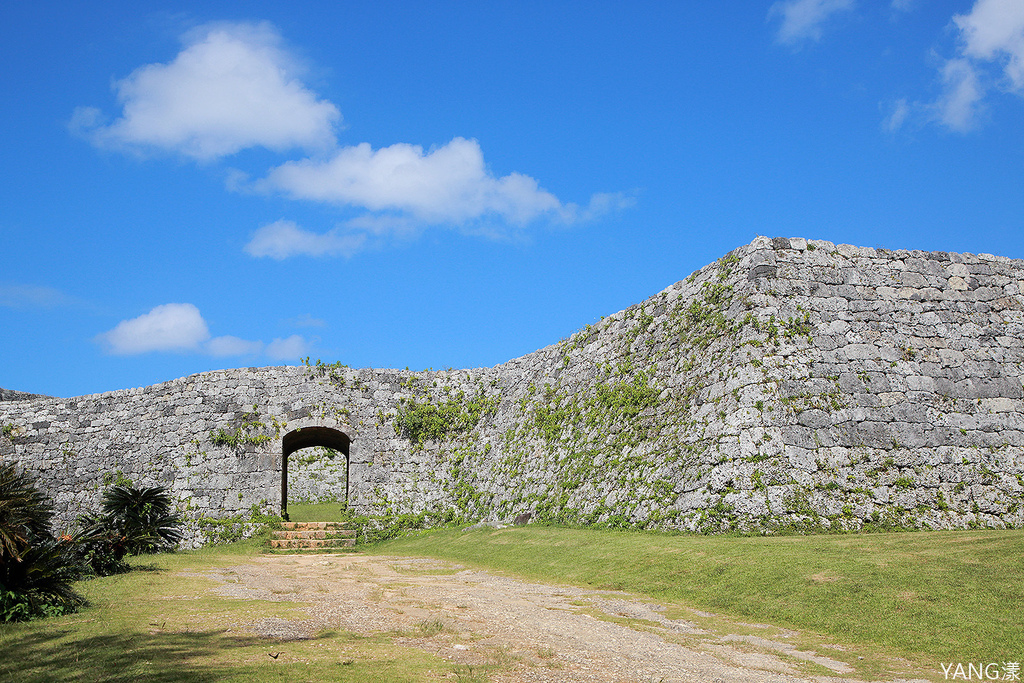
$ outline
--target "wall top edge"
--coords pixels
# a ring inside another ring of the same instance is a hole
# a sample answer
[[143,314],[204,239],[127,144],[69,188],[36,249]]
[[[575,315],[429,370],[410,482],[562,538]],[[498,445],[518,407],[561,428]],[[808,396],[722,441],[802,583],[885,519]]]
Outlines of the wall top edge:
[[[863,258],[894,261],[913,258],[968,264],[989,262],[1024,269],[1024,260],[985,253],[930,251],[865,247],[797,237],[771,237],[759,236],[748,244],[737,247],[723,256],[742,258],[758,252],[789,252],[795,254],[818,251],[850,259]],[[223,380],[233,380],[257,374],[273,377],[306,372],[305,366],[263,366],[257,367],[211,370],[150,385],[63,398],[38,395],[8,390],[1,390],[8,398],[0,400],[0,404],[42,405],[81,401],[89,402],[116,399],[167,390],[180,390],[190,384],[201,384]],[[531,357],[547,353],[558,347],[558,342],[491,367],[416,371],[393,368],[344,368],[349,372],[367,375],[393,375],[404,378],[413,375],[442,377],[464,373],[468,375],[492,372],[513,372]],[[670,285],[654,296],[679,289],[684,281],[680,280]],[[644,303],[640,302],[608,316],[604,319],[621,317],[625,312]],[[696,271],[698,273],[715,264],[711,263]]]

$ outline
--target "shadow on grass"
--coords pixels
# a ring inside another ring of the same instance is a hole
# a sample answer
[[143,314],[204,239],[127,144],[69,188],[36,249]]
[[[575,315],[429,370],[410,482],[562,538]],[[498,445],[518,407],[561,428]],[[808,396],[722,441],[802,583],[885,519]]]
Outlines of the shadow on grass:
[[239,670],[235,665],[202,663],[202,659],[222,656],[235,648],[272,645],[265,638],[226,636],[222,630],[181,633],[141,633],[101,635],[75,639],[74,630],[66,629],[22,634],[0,633],[0,680],[16,680],[22,683],[39,683],[57,681],[87,681],[134,682],[142,680],[168,683],[217,681]]
[[130,572],[131,571],[138,571],[145,572],[162,573],[167,571],[167,569],[159,566],[155,563],[151,563],[147,564],[142,564],[132,565]]

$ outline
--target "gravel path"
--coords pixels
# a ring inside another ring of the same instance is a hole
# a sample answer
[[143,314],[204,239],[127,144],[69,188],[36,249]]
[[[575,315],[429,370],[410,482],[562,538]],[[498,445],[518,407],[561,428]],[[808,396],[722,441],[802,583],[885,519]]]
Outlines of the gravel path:
[[427,650],[454,662],[467,664],[500,663],[492,681],[679,681],[709,683],[802,683],[807,681],[852,683],[850,666],[826,654],[796,650],[790,641],[795,634],[769,629],[766,637],[748,634],[714,635],[689,621],[666,618],[663,606],[640,601],[625,593],[531,583],[431,559],[353,555],[263,556],[243,565],[205,573],[219,582],[216,592],[229,597],[308,603],[306,620],[267,619],[235,627],[271,638],[307,639],[326,627],[361,633],[394,632],[396,642]]

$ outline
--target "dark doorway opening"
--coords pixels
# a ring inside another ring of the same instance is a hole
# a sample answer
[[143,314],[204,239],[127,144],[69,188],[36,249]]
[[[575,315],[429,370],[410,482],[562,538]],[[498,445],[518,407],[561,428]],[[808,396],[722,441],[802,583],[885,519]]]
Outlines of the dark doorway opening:
[[337,451],[345,456],[345,502],[347,506],[349,495],[349,454],[350,438],[345,433],[329,427],[304,427],[284,435],[282,445],[281,513],[286,522],[289,518],[287,510],[288,498],[288,459],[291,454],[301,449],[319,446]]

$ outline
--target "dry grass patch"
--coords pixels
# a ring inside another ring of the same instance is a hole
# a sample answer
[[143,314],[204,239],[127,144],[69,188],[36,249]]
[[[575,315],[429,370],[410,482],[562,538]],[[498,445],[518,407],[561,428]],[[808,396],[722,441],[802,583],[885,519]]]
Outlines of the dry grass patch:
[[798,649],[817,649],[829,644],[842,646],[833,657],[854,667],[857,675],[873,679],[911,671],[922,677],[938,671],[942,661],[1014,661],[1024,637],[1024,624],[1016,616],[1024,600],[1024,530],[1001,530],[767,537],[717,537],[533,527],[481,531],[441,531],[390,541],[373,552],[424,555],[482,568],[506,571],[530,579],[625,591],[646,596],[689,613],[686,619],[716,634],[742,632],[742,622],[761,622],[796,634],[787,641]]
[[29,683],[49,683],[53,681],[134,683],[139,680],[172,683],[219,681],[246,683],[340,680],[371,683],[466,680],[485,680],[479,667],[473,672],[387,634],[366,635],[327,628],[309,619],[302,603],[220,597],[212,590],[224,583],[211,577],[211,571],[239,565],[259,554],[254,543],[193,552],[149,557],[147,570],[83,582],[77,586],[92,604],[77,614],[20,624],[0,624],[0,679]]

